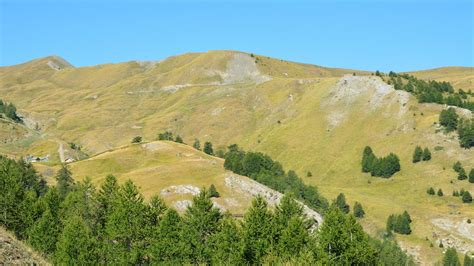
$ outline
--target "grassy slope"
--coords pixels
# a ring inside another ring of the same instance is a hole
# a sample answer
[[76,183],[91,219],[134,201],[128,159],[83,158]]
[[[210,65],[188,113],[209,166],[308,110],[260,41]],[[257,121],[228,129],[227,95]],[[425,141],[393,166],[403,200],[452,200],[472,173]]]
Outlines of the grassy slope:
[[51,265],[46,260],[39,255],[23,242],[16,239],[16,237],[11,233],[7,231],[2,227],[0,227],[0,263],[7,265]]
[[474,90],[474,67],[442,67],[444,68],[439,68],[420,71],[411,72],[410,74],[422,79],[442,81],[447,81],[451,83],[456,89],[462,89],[468,91],[469,89]]
[[[38,65],[25,66],[20,70],[0,69],[1,84],[0,91],[9,100],[15,102],[21,111],[30,114],[42,124],[47,139],[27,147],[27,151],[35,147],[54,153],[57,148],[53,143],[57,140],[81,143],[91,155],[128,144],[133,136],[140,135],[147,140],[154,140],[158,132],[169,130],[181,134],[186,142],[192,143],[195,137],[212,141],[218,148],[237,142],[247,149],[262,151],[283,162],[286,169],[295,169],[302,177],[310,170],[314,177],[304,179],[308,183],[318,185],[324,195],[332,199],[340,192],[344,192],[352,205],[354,201],[361,201],[367,211],[367,218],[362,221],[367,230],[374,233],[385,227],[386,216],[407,209],[414,218],[413,235],[400,238],[412,245],[421,244],[421,252],[428,262],[441,253],[438,248],[430,248],[425,238],[432,239],[433,227],[429,220],[439,216],[457,219],[474,216],[474,207],[461,204],[460,199],[449,196],[453,189],[465,188],[474,193],[474,185],[456,180],[450,165],[459,160],[469,169],[474,166],[472,151],[460,149],[454,137],[436,133],[435,122],[442,107],[429,104],[418,104],[412,96],[404,108],[398,101],[394,92],[385,97],[377,108],[372,108],[369,99],[377,102],[376,91],[370,89],[354,98],[352,102],[339,101],[331,102],[334,87],[342,74],[355,72],[351,70],[331,69],[295,63],[259,56],[257,65],[262,73],[271,76],[272,80],[256,86],[247,82],[216,86],[222,79],[215,71],[225,71],[226,65],[235,53],[227,51],[188,54],[168,59],[151,68],[134,62],[104,65],[77,69],[69,68],[58,72],[41,68],[43,79],[21,84],[15,81],[22,72],[31,73]],[[223,170],[181,162],[184,158],[141,156],[137,147],[113,151],[73,165],[75,173],[79,178],[87,174],[97,180],[112,172],[121,177],[135,179],[148,195],[161,189],[161,182],[178,179],[183,174],[182,182],[195,181],[195,172],[206,177],[201,185],[209,185],[210,180],[217,182]],[[374,178],[360,172],[360,159],[362,150],[365,145],[371,145],[377,155],[385,155],[393,151],[401,157],[402,171],[389,180]],[[415,145],[429,146],[433,154],[433,160],[414,165],[410,161]],[[347,109],[346,119],[334,128],[328,124],[328,118],[337,114]],[[442,198],[428,196],[425,192],[429,186],[441,187],[447,196]],[[173,93],[162,89],[174,84],[189,84]],[[452,69],[449,77],[453,80],[458,78]],[[120,163],[108,156],[127,159]],[[163,165],[162,173],[155,169],[154,165]],[[443,150],[435,151],[434,146],[442,146]],[[399,117],[400,109],[407,110]],[[9,152],[8,147],[0,146]]]

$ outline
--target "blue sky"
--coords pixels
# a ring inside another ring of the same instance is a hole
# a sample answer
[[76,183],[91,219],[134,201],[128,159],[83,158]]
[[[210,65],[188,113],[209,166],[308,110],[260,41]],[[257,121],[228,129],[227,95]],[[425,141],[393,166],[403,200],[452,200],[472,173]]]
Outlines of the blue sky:
[[76,66],[83,66],[133,60],[158,60],[176,54],[220,49],[245,51],[295,61],[327,66],[368,70],[405,71],[447,66],[474,66],[473,30],[473,0],[433,0],[429,1],[401,0],[381,0],[267,1],[263,0],[229,1],[73,1],[0,0],[0,65],[10,65],[53,54],[61,56]]

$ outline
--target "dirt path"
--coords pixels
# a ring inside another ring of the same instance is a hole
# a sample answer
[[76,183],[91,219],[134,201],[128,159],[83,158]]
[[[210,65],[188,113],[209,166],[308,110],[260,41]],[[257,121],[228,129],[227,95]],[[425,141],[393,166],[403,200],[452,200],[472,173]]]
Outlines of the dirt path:
[[62,143],[60,143],[59,146],[58,151],[61,163],[64,163],[65,161],[64,148]]

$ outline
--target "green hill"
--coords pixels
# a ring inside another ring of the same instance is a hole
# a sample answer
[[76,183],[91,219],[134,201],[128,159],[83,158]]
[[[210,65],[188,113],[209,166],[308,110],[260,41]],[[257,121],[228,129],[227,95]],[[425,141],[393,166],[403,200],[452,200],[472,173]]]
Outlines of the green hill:
[[[457,174],[450,167],[459,160],[468,172],[474,165],[473,151],[460,148],[455,133],[444,134],[436,123],[443,106],[435,104],[419,104],[415,97],[404,91],[396,91],[377,77],[361,71],[328,68],[284,61],[263,56],[230,51],[213,51],[180,55],[157,62],[130,62],[75,68],[56,58],[38,59],[21,65],[0,68],[0,95],[17,106],[19,114],[25,117],[28,125],[39,125],[40,141],[17,140],[11,145],[0,144],[1,153],[28,154],[58,156],[58,143],[76,142],[92,158],[71,164],[77,179],[87,175],[98,181],[109,173],[125,178],[132,178],[141,186],[145,194],[160,191],[168,186],[188,184],[207,187],[212,182],[227,195],[223,185],[221,159],[191,160],[200,157],[190,147],[158,141],[157,146],[170,145],[174,148],[168,154],[150,153],[142,145],[128,146],[134,136],[142,136],[147,141],[156,140],[157,134],[166,130],[181,135],[186,143],[191,143],[196,139],[213,142],[215,149],[224,149],[228,144],[237,143],[245,149],[264,152],[283,163],[286,169],[293,169],[309,184],[317,185],[322,194],[331,199],[343,191],[352,206],[355,201],[362,202],[367,215],[361,222],[369,233],[377,235],[383,230],[388,216],[393,213],[409,212],[413,220],[411,236],[396,236],[403,246],[421,261],[431,263],[437,260],[442,252],[437,243],[449,237],[459,251],[473,249],[474,243],[467,232],[473,232],[473,226],[461,224],[469,217],[474,217],[474,208],[451,195],[451,191],[463,188],[474,194],[474,184],[456,179]],[[401,170],[388,180],[361,173],[360,164],[363,149],[368,144],[377,155],[384,156],[392,152],[401,158]],[[464,90],[472,89],[472,69],[453,69],[417,77],[451,81],[456,89],[458,77]],[[415,164],[410,161],[416,145],[427,147],[432,151],[432,160]],[[430,196],[425,192],[429,187],[442,188],[445,197]],[[466,117],[473,116],[468,110],[458,109],[459,114]],[[190,157],[176,157],[177,153],[193,153]],[[49,163],[53,168],[60,160],[55,158]]]

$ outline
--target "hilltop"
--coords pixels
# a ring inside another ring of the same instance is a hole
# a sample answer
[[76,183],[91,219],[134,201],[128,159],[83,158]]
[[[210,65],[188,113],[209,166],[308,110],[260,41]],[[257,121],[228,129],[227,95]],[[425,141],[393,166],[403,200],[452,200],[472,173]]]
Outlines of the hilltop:
[[[400,243],[423,262],[432,263],[440,256],[442,249],[429,247],[448,237],[460,248],[469,249],[474,243],[465,232],[472,232],[472,225],[462,224],[469,217],[474,217],[472,205],[462,204],[458,198],[450,196],[452,191],[463,188],[474,193],[474,184],[457,180],[452,165],[459,160],[468,171],[474,166],[473,151],[459,147],[455,133],[444,134],[437,123],[439,114],[444,106],[430,103],[420,104],[409,92],[399,91],[367,72],[332,68],[289,62],[263,56],[230,51],[212,51],[174,56],[158,62],[131,62],[74,68],[64,60],[48,57],[15,66],[0,68],[0,92],[6,100],[14,102],[25,122],[22,128],[35,133],[35,137],[15,139],[0,145],[0,152],[20,156],[52,156],[50,162],[38,165],[45,174],[60,163],[58,148],[61,143],[68,154],[71,150],[66,143],[77,143],[90,158],[70,164],[74,175],[79,179],[87,175],[98,182],[108,174],[114,174],[121,178],[133,178],[146,194],[159,193],[168,186],[191,184],[196,187],[207,186],[212,182],[226,195],[235,195],[232,190],[226,191],[223,181],[225,174],[220,159],[208,157],[186,146],[164,142],[130,146],[132,137],[141,136],[148,141],[156,140],[158,133],[167,130],[182,136],[186,143],[192,143],[195,138],[213,143],[217,151],[235,142],[247,150],[261,151],[282,162],[286,169],[293,169],[309,184],[317,185],[322,194],[331,199],[341,192],[345,193],[352,208],[354,201],[361,202],[368,213],[361,222],[371,235],[378,235],[384,228],[388,215],[407,210],[413,217],[413,233],[408,236],[396,236]],[[391,151],[400,157],[401,171],[388,180],[361,173],[360,164],[363,148],[368,145],[379,155],[388,155]],[[448,68],[411,73],[419,78],[451,81],[455,89],[472,90],[473,68]],[[417,145],[431,148],[433,160],[417,164],[411,162],[412,153]],[[430,187],[443,188],[445,197],[431,197],[424,192]],[[460,116],[469,117],[473,114],[466,109],[457,109]],[[146,145],[161,147],[163,151],[150,152]],[[179,196],[176,200],[186,200],[188,196]],[[52,67],[49,61],[60,67]]]

